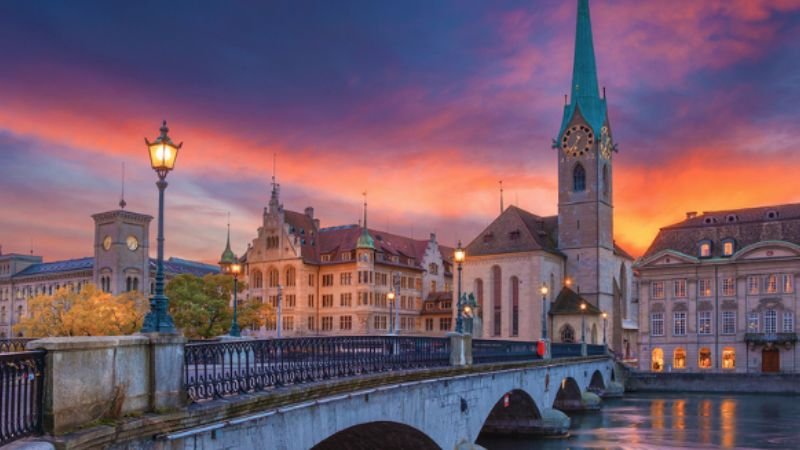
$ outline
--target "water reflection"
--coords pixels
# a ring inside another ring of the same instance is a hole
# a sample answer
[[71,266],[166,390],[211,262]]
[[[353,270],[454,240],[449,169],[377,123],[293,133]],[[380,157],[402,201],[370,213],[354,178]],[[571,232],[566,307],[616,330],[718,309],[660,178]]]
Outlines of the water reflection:
[[565,449],[662,449],[667,448],[686,449],[709,448],[782,449],[800,449],[800,429],[797,425],[797,419],[800,415],[800,397],[760,395],[661,394],[657,395],[630,395],[623,399],[606,401],[601,412],[574,415],[570,439],[479,439],[478,443],[490,450]]

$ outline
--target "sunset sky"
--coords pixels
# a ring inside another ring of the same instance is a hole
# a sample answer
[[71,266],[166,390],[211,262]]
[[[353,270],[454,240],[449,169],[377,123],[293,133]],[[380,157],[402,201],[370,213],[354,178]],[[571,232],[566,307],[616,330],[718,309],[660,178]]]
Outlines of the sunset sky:
[[[359,221],[362,191],[369,191],[370,226],[425,239],[434,230],[445,244],[472,240],[499,212],[498,180],[503,180],[506,202],[545,216],[557,213],[556,154],[549,146],[560,124],[565,93],[570,89],[576,1],[343,1],[113,2],[4,0],[0,4],[0,239],[4,253],[33,251],[49,260],[92,255],[92,214],[118,207],[121,164],[127,165],[126,198],[128,209],[155,215],[157,205],[156,176],[149,167],[143,137],[156,138],[162,118],[167,120],[174,140],[185,142],[175,170],[167,179],[166,254],[215,262],[224,248],[227,211],[231,213],[233,250],[240,255],[256,234],[269,194],[274,153],[285,208],[300,211],[311,204],[325,227]],[[607,87],[610,120],[620,151],[615,157],[615,234],[618,242],[638,257],[661,227],[681,220],[687,212],[800,201],[800,125],[800,0],[591,0],[591,9],[600,84]]]

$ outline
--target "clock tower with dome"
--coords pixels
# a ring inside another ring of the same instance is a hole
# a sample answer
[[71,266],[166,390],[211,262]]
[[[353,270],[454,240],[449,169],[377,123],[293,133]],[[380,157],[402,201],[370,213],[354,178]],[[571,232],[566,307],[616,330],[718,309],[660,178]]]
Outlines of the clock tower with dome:
[[598,84],[588,0],[579,0],[571,94],[568,102],[565,106],[561,126],[554,144],[558,152],[558,248],[566,257],[565,275],[569,278],[574,289],[584,298],[603,311],[613,311],[613,289],[612,280],[615,274],[610,271],[614,268],[612,155],[615,151],[607,111],[605,93],[601,96]]

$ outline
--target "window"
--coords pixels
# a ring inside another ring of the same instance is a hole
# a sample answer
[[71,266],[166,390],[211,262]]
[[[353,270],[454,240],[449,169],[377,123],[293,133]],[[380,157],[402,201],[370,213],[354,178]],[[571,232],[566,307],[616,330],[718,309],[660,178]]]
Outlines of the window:
[[673,336],[686,336],[686,312],[673,312]]
[[322,255],[321,256],[321,262],[329,262],[331,259],[331,255],[329,254],[324,254]]
[[519,280],[517,276],[513,276],[510,281],[511,285],[512,309],[511,326],[512,324],[511,336],[519,336]]
[[727,239],[728,240],[724,240],[722,245],[723,249],[723,256],[729,256],[733,255],[734,251],[734,244],[733,240]]
[[434,327],[434,319],[432,318],[426,318],[425,321],[425,330],[428,331],[433,331]]
[[502,273],[500,266],[493,266],[492,271],[492,281],[493,285],[492,294],[492,302],[494,314],[493,315],[493,336],[500,336],[502,329],[502,306],[501,302],[502,290],[502,283],[501,279]]
[[682,348],[677,348],[674,350],[673,361],[673,368],[678,369],[682,369],[686,368],[686,351]]
[[777,312],[774,310],[768,310],[764,312],[764,333],[769,334],[777,334]]
[[294,317],[292,316],[286,316],[288,317],[283,317],[282,322],[283,320],[283,330],[286,331],[292,331],[294,328]]
[[269,270],[269,286],[272,287],[277,287],[279,283],[279,273],[277,269],[273,268]]
[[342,330],[351,330],[352,328],[352,316],[340,316],[340,321],[339,328]]
[[701,297],[711,297],[712,295],[711,283],[712,279],[698,279],[698,295]]
[[700,349],[698,357],[698,367],[702,369],[710,369],[712,365],[711,356],[711,352],[709,348],[704,347]]
[[351,285],[352,279],[352,273],[348,272],[344,273],[340,273],[340,285]]
[[777,275],[772,274],[767,277],[766,284],[766,292],[769,293],[777,293],[778,289],[777,282]]
[[581,192],[585,190],[586,186],[586,174],[585,170],[581,164],[577,164],[573,171],[573,191],[577,192]]
[[310,308],[314,308],[315,304],[314,296],[313,294],[309,294],[308,297],[308,307]]
[[782,277],[782,281],[783,291],[785,293],[792,293],[793,291],[793,275],[788,274],[784,274]]
[[251,276],[252,282],[251,280],[252,287],[258,289],[263,288],[263,276],[260,270],[255,270],[251,271]]
[[286,272],[286,277],[285,281],[286,285],[292,287],[296,285],[296,271],[293,267],[289,267]]
[[442,331],[447,331],[451,330],[452,324],[452,318],[448,317],[446,318],[440,318],[439,321],[439,330]]
[[651,353],[651,365],[652,371],[657,372],[662,372],[664,364],[663,357],[663,350],[660,348],[654,348]]
[[794,313],[786,311],[783,314],[783,325],[782,329],[784,333],[794,333]]
[[736,311],[722,311],[722,325],[721,334],[736,334]]
[[747,331],[750,333],[759,333],[759,314],[756,312],[750,312],[748,318],[748,322]]
[[322,307],[324,308],[328,308],[333,307],[334,297],[332,294],[325,294],[327,295],[322,295]]
[[724,347],[722,354],[722,369],[735,369],[735,350],[731,347]]
[[664,299],[664,281],[653,281],[651,284],[651,294],[652,298],[657,299]]
[[560,331],[560,337],[562,343],[575,343],[575,332],[573,328],[569,324],[565,324]]
[[387,317],[385,316],[381,316],[375,315],[373,321],[374,329],[379,330],[383,330],[388,329],[387,323]]
[[759,277],[755,276],[748,276],[747,280],[748,286],[748,293],[751,294],[759,294],[760,290],[760,281]]
[[290,295],[286,295],[286,300],[285,304],[287,308],[294,308],[296,305],[296,296],[293,294],[288,294]]
[[308,323],[307,324],[308,330],[313,331],[315,330],[315,319],[313,316],[309,316],[307,321]]
[[340,294],[340,306],[343,307],[348,307],[352,306],[352,294],[350,293],[344,293]]
[[333,317],[331,316],[323,316],[321,319],[321,327],[323,331],[329,331],[333,329]]
[[711,242],[707,241],[701,241],[699,245],[699,257],[702,258],[710,258],[711,256],[712,249],[711,244]]
[[651,316],[651,336],[664,336],[664,313],[652,313]]
[[333,286],[334,282],[333,274],[326,274],[322,276],[322,286],[325,287]]
[[680,279],[673,282],[674,290],[674,297],[679,298],[684,298],[687,296],[686,291],[686,279]]
[[430,263],[428,267],[429,274],[433,275],[437,275],[438,273],[438,265],[434,263]]
[[722,292],[723,296],[735,296],[736,294],[735,279],[731,277],[727,277],[722,279]]
[[698,311],[698,334],[705,335],[711,335],[711,311]]

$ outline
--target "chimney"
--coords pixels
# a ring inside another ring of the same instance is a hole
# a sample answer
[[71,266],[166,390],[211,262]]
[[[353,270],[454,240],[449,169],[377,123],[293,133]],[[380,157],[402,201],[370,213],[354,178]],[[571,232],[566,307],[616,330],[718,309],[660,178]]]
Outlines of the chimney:
[[430,241],[432,242],[436,242],[436,234],[434,233],[430,233]]
[[320,219],[313,219],[314,226],[316,230],[319,230],[320,228]]
[[305,208],[305,215],[312,219],[314,218],[314,208],[309,206]]
[[698,213],[695,211],[689,211],[691,212],[686,212],[686,219],[692,219],[696,217]]

